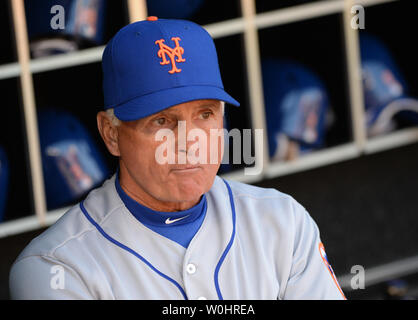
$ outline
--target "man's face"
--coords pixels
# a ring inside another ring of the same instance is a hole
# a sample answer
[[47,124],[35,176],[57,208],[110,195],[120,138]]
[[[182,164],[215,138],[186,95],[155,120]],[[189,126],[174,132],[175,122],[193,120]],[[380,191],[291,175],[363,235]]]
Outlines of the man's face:
[[[223,136],[217,137],[217,146],[210,142],[210,129],[223,130],[223,116],[221,102],[216,100],[196,100],[171,107],[158,113],[136,121],[124,122],[117,127],[118,135],[118,143],[120,162],[120,177],[122,186],[128,194],[146,203],[153,200],[161,202],[169,202],[179,203],[174,207],[182,208],[181,202],[187,207],[186,203],[194,203],[199,200],[200,196],[211,188],[222,158],[222,144]],[[162,148],[157,148],[166,142],[168,138],[158,141],[156,136],[160,129],[170,129],[174,138],[173,149],[163,151],[166,157],[171,150],[175,153],[174,163],[168,163],[160,164],[156,159]],[[207,143],[201,143],[200,138],[196,138],[191,141],[186,140],[188,132],[193,129],[199,129],[206,137]],[[199,156],[200,152],[206,152],[207,156],[204,163],[192,164],[187,155],[192,153]],[[210,163],[211,148],[216,148],[217,156],[216,163]],[[184,164],[179,163],[179,156],[186,160]],[[182,135],[179,127],[185,128]],[[196,146],[203,148],[196,152]]]

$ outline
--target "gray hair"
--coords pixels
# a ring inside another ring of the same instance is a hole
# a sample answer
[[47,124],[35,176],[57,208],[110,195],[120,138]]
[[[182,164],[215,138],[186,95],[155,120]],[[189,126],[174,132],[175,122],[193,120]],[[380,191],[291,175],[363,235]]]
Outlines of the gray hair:
[[114,109],[112,108],[106,110],[107,115],[113,126],[120,126],[121,122],[122,121],[118,119],[114,113]]
[[[117,127],[121,125],[121,120],[117,118],[115,114],[114,113],[114,109],[112,108],[110,108],[106,110],[107,115],[112,124],[113,125]],[[225,109],[225,102],[223,101],[221,101],[221,109],[222,115],[224,115]]]

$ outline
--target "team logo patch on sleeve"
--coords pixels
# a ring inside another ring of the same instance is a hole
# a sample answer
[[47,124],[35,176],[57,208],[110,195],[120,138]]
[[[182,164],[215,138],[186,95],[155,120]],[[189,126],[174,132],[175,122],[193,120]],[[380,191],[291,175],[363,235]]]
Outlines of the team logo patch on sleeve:
[[322,242],[320,243],[319,244],[319,250],[321,257],[333,280],[345,300],[346,298],[338,282],[334,272],[328,260],[324,246]]

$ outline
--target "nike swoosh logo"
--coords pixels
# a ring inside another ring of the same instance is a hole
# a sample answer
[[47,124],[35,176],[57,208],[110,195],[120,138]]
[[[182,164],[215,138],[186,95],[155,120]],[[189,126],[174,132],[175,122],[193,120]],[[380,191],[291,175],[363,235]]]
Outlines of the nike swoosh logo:
[[184,219],[188,217],[190,215],[186,215],[186,216],[179,218],[171,220],[171,218],[167,218],[165,221],[166,224],[171,224]]

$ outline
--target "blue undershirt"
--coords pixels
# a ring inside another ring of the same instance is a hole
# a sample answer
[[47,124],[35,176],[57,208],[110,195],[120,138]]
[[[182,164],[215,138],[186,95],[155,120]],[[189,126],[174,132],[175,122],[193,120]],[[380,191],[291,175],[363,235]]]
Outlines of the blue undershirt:
[[199,229],[204,219],[207,208],[207,203],[205,193],[201,198],[198,204],[184,211],[168,212],[163,212],[155,211],[139,203],[126,194],[120,185],[119,178],[119,172],[117,172],[115,182],[116,189],[120,197],[131,214],[144,225],[155,232],[187,248],[190,242]]

